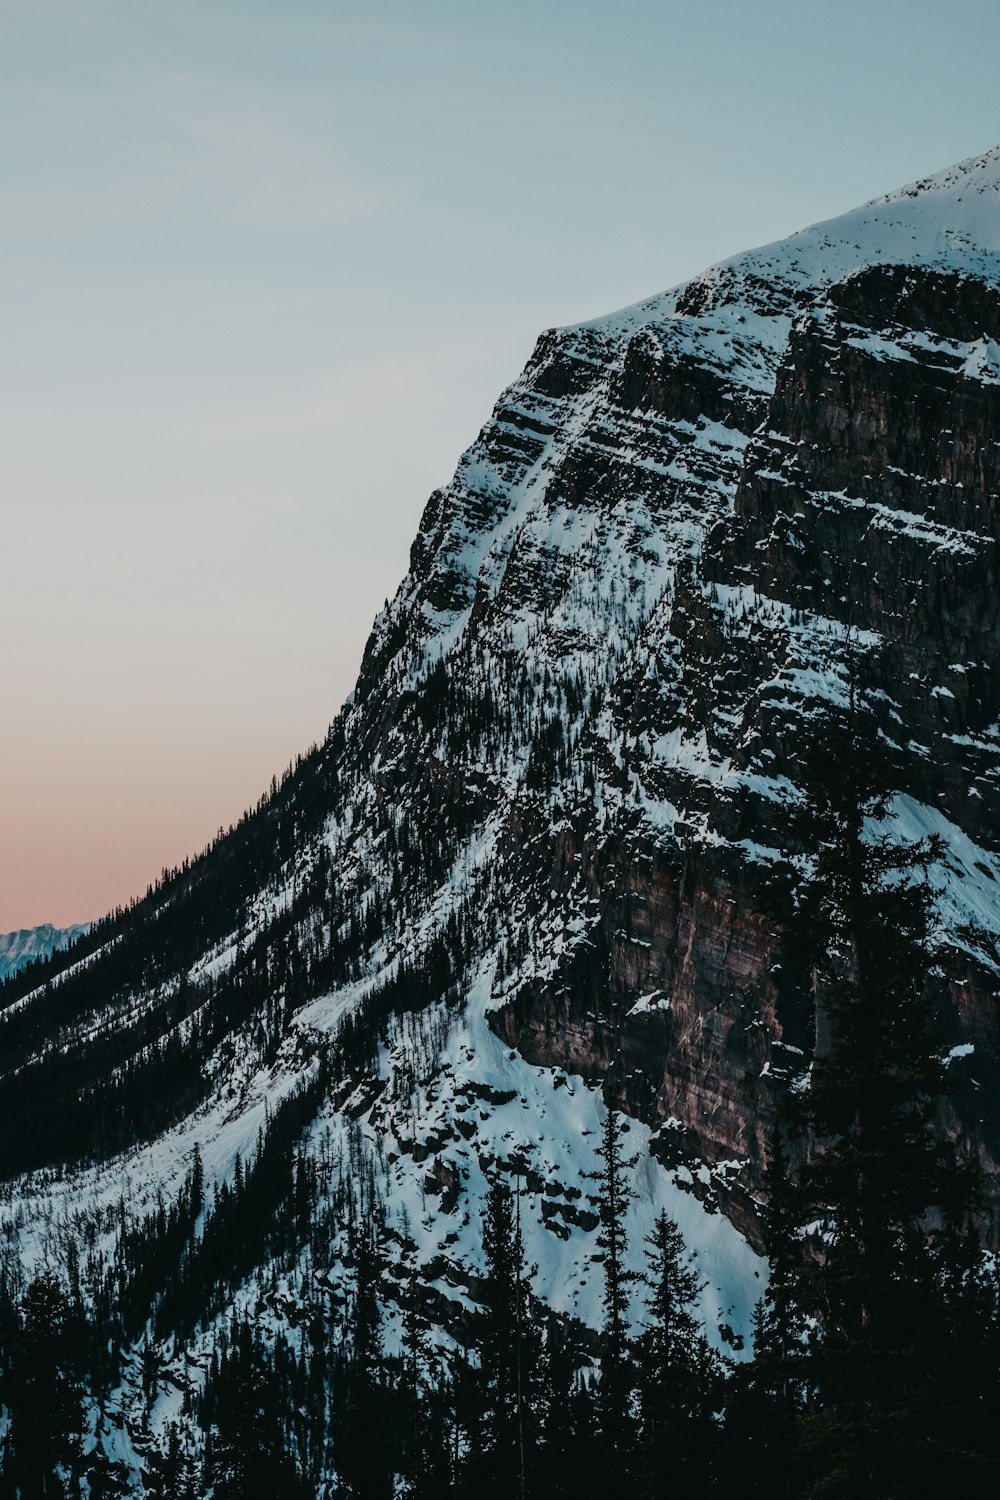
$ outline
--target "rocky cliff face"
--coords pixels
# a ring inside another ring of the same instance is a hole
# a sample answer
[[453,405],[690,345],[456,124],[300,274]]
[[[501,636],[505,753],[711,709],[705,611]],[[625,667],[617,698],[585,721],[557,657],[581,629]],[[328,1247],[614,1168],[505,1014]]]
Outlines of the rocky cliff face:
[[[994,1203],[1000,1150],[998,710],[996,561],[1000,438],[1000,149],[779,244],[741,256],[684,287],[583,327],[548,332],[420,523],[407,578],[374,626],[356,691],[323,744],[242,825],[134,909],[94,932],[70,969],[54,960],[46,989],[5,991],[0,1114],[11,1176],[7,1234],[24,1264],[58,1249],[60,1223],[91,1214],[96,1265],[109,1249],[123,1171],[133,1216],[179,1184],[197,1142],[209,1182],[229,1182],[275,1109],[326,1074],[296,1150],[319,1171],[316,1213],[350,1199],[386,1224],[386,1304],[397,1305],[419,1274],[443,1324],[457,1325],[475,1292],[477,1208],[489,1173],[517,1170],[526,1187],[525,1225],[539,1291],[561,1315],[595,1320],[593,1148],[604,1099],[629,1113],[640,1153],[632,1229],[639,1244],[653,1204],[667,1203],[702,1256],[708,1317],[746,1325],[759,1267],[741,1235],[759,1247],[763,1155],[778,1094],[806,1070],[816,1024],[788,963],[784,928],[765,879],[782,861],[806,726],[852,691],[902,760],[888,831],[902,839],[938,832],[940,920],[932,985],[960,1084],[941,1122],[982,1158]],[[211,1304],[252,1306],[269,1275],[268,1316],[294,1324],[307,1285],[336,1300],[345,1272],[332,1218],[323,1259],[307,1233],[275,1293],[267,1258]],[[64,1097],[65,1135],[33,1126],[42,1092]]]
[[[867,268],[835,283],[795,316],[756,430],[742,455],[731,510],[708,528],[703,550],[644,639],[645,655],[618,679],[617,718],[625,731],[623,758],[650,803],[684,809],[668,840],[642,824],[602,862],[584,841],[578,854],[599,912],[586,965],[576,957],[546,985],[523,989],[501,1014],[501,1031],[534,1061],[569,1062],[607,1078],[620,1102],[654,1124],[681,1125],[698,1156],[732,1163],[723,1202],[751,1236],[763,1145],[789,1061],[809,1055],[814,1019],[775,987],[784,956],[780,920],[760,895],[756,873],[781,851],[784,805],[794,794],[803,724],[826,703],[842,699],[848,670],[885,739],[901,753],[899,819],[911,836],[933,829],[949,835],[949,856],[938,878],[952,924],[943,935],[940,1022],[956,1044],[975,1034],[975,1069],[948,1120],[951,1128],[974,1140],[994,1180],[998,1138],[996,931],[993,916],[997,844],[997,566],[1000,405],[999,303],[992,285],[963,273],[890,265]],[[644,407],[665,388],[647,376],[629,392]],[[615,1023],[591,1020],[602,987]],[[701,836],[687,833],[692,813]]]

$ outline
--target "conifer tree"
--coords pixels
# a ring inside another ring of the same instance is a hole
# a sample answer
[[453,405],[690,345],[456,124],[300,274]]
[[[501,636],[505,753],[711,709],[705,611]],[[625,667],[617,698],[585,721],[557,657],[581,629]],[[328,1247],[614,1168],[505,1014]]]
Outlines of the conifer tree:
[[[926,874],[938,851],[932,841],[902,845],[877,830],[891,805],[892,763],[871,738],[862,738],[853,706],[847,721],[826,723],[807,754],[807,798],[800,822],[814,858],[796,890],[798,942],[807,955],[817,1019],[817,1045],[808,1089],[802,1095],[801,1121],[814,1145],[801,1177],[800,1222],[819,1221],[820,1238],[781,1291],[812,1324],[804,1367],[808,1400],[797,1420],[799,1462],[805,1495],[881,1500],[914,1494],[933,1474],[954,1480],[962,1461],[948,1435],[939,1384],[956,1351],[947,1329],[952,1317],[945,1292],[947,1249],[962,1244],[971,1203],[968,1179],[935,1128],[936,1108],[947,1084],[940,1040],[932,1028],[926,990],[932,896]],[[780,1304],[771,1302],[776,1333]]]
[[487,1263],[482,1292],[483,1310],[479,1334],[480,1432],[470,1467],[476,1477],[475,1492],[499,1497],[519,1497],[528,1494],[535,1442],[534,1421],[534,1377],[537,1370],[538,1343],[533,1322],[528,1269],[525,1262],[518,1201],[503,1178],[497,1177],[489,1186],[483,1223],[483,1247]]
[[631,1162],[623,1159],[620,1137],[621,1128],[616,1111],[609,1108],[606,1113],[598,1155],[604,1165],[598,1176],[600,1184],[600,1229],[597,1242],[603,1251],[604,1321],[601,1357],[602,1367],[598,1401],[604,1462],[609,1474],[624,1479],[633,1445],[630,1398],[633,1382],[628,1333],[629,1284],[635,1278],[625,1264],[626,1240],[625,1221],[630,1195],[625,1173]]
[[[208,1468],[214,1500],[291,1500],[306,1493],[294,1465],[285,1449],[282,1400],[271,1362],[248,1324],[241,1323],[234,1329],[231,1346],[220,1363],[217,1379],[213,1383],[213,1440]],[[183,1462],[179,1459],[179,1473],[185,1472]]]
[[57,1275],[50,1271],[33,1279],[20,1302],[5,1384],[5,1400],[11,1420],[4,1450],[3,1485],[7,1494],[24,1497],[59,1497],[68,1494],[80,1458],[82,1417],[79,1360],[79,1327],[70,1302]]
[[778,1130],[767,1166],[768,1203],[766,1221],[769,1267],[768,1289],[754,1312],[753,1359],[734,1368],[727,1390],[724,1461],[731,1482],[739,1482],[749,1495],[765,1500],[788,1500],[798,1492],[794,1454],[803,1393],[803,1365],[807,1322],[796,1301],[803,1250],[797,1228],[800,1199],[790,1180],[784,1143]]
[[189,1181],[190,1185],[189,1200],[189,1214],[193,1224],[196,1220],[202,1209],[204,1197],[204,1170],[201,1153],[200,1146],[196,1141],[194,1149],[192,1165]]
[[379,1266],[375,1245],[365,1231],[357,1231],[353,1248],[356,1280],[350,1331],[351,1340],[339,1415],[339,1429],[334,1446],[337,1471],[354,1500],[387,1500],[392,1490],[392,1455],[390,1451],[384,1352],[378,1297]]
[[180,1430],[177,1422],[171,1422],[167,1428],[164,1446],[160,1449],[153,1449],[149,1456],[144,1476],[144,1483],[147,1495],[153,1500],[165,1500],[169,1497],[180,1493],[183,1451]]
[[538,1448],[534,1464],[532,1493],[548,1500],[587,1500],[598,1478],[600,1454],[596,1426],[595,1400],[591,1387],[583,1379],[564,1331],[551,1322],[547,1327],[539,1365],[537,1422]]
[[448,1394],[445,1381],[435,1378],[437,1362],[430,1344],[427,1325],[418,1314],[411,1300],[404,1308],[400,1375],[395,1394],[398,1426],[400,1430],[399,1493],[409,1500],[431,1500],[447,1491],[449,1479]]
[[473,1494],[478,1477],[473,1462],[479,1453],[482,1410],[482,1388],[481,1373],[464,1348],[458,1346],[448,1352],[445,1358],[445,1375],[438,1392],[442,1404],[446,1430],[450,1492],[464,1498]]
[[715,1460],[719,1436],[713,1414],[720,1402],[722,1366],[708,1346],[696,1309],[702,1285],[687,1256],[679,1228],[666,1212],[661,1212],[648,1239],[649,1255],[646,1283],[649,1290],[646,1325],[636,1344],[636,1379],[638,1402],[639,1494],[649,1498],[661,1496],[668,1475],[670,1494],[679,1498],[703,1495]]

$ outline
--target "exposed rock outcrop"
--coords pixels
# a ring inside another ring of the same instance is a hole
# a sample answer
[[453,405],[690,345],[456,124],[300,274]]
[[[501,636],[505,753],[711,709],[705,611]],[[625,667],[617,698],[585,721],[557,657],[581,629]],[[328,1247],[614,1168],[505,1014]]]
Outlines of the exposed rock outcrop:
[[636,1190],[680,1213],[735,1341],[749,1328],[755,1259],[719,1211],[760,1247],[763,1166],[778,1096],[807,1070],[816,1030],[808,986],[794,969],[770,875],[787,854],[789,808],[799,796],[804,729],[850,693],[900,757],[899,787],[883,831],[902,840],[938,833],[939,928],[928,978],[957,1086],[940,1120],[983,1165],[994,1221],[1000,1204],[1000,640],[1000,149],[591,324],[546,332],[448,483],[428,501],[401,589],[375,622],[356,690],[322,745],[216,846],[32,978],[5,988],[0,1013],[0,1155],[11,1183],[3,1211],[11,1261],[59,1255],[62,1225],[82,1224],[96,1287],[125,1233],[183,1197],[193,1145],[219,1192],[272,1140],[269,1213],[285,1214],[278,1158],[295,1184],[280,1273],[267,1245],[239,1288],[211,1283],[211,1308],[258,1305],[260,1288],[283,1278],[290,1322],[296,1277],[343,1303],[343,1224],[385,1222],[385,1297],[433,1307],[460,1330],[475,1294],[479,1211],[491,1175],[516,1177],[530,1260],[545,1266],[541,1292],[563,1318],[596,1323],[593,1172],[604,1099],[628,1112],[643,1154]]

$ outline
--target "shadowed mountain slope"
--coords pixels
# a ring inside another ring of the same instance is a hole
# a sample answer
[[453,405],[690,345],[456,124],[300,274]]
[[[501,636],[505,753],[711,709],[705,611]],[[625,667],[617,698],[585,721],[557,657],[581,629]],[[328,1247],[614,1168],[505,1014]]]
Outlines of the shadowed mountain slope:
[[[1000,149],[786,240],[735,258],[680,288],[589,324],[547,333],[421,521],[405,580],[374,626],[355,691],[328,734],[234,830],[63,954],[0,987],[0,1122],[9,1259],[27,1266],[62,1254],[70,1226],[87,1226],[84,1278],[97,1304],[114,1287],[121,1340],[176,1334],[193,1358],[226,1308],[263,1308],[275,1327],[293,1326],[307,1285],[334,1310],[345,1283],[345,1227],[359,1211],[384,1222],[385,1304],[416,1298],[453,1331],[475,1301],[479,1208],[489,1173],[517,1169],[525,1185],[528,1253],[542,1297],[585,1330],[597,1317],[592,1156],[605,1100],[628,1112],[639,1145],[631,1229],[637,1246],[658,1205],[668,1205],[701,1257],[706,1316],[745,1333],[758,1289],[763,1154],[778,1094],[804,1076],[816,1033],[807,981],[788,960],[785,921],[767,878],[788,856],[787,811],[799,797],[804,729],[847,701],[898,754],[899,786],[887,826],[901,838],[938,832],[944,852],[932,875],[941,900],[932,985],[958,1084],[941,1124],[981,1157],[995,1214],[1000,1138],[997,976],[1000,971],[1000,714],[997,561],[1000,448]],[[194,1223],[177,1271],[115,1271],[126,1229],[184,1188],[197,1144],[209,1185],[233,1183],[251,1158],[272,1173],[241,1258],[213,1263]],[[131,1432],[124,1461],[136,1465],[170,1401],[143,1410],[126,1369],[112,1405]],[[312,1182],[308,1205],[292,1205],[298,1170]]]

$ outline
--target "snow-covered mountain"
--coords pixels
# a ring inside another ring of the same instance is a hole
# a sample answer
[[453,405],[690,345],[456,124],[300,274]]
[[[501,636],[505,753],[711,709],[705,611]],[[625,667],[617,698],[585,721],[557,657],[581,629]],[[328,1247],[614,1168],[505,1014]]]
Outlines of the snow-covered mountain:
[[[797,799],[803,726],[854,691],[874,730],[899,750],[902,772],[889,823],[901,835],[940,833],[936,994],[958,1081],[945,1124],[978,1152],[995,1201],[1000,1145],[996,996],[1000,959],[1000,712],[997,551],[1000,483],[1000,148],[840,217],[729,261],[677,289],[579,327],[548,331],[420,522],[407,577],[374,626],[356,689],[327,736],[234,830],[128,911],[94,927],[70,957],[0,991],[0,1134],[10,1187],[0,1207],[10,1252],[26,1267],[59,1260],[82,1231],[84,1292],[114,1314],[125,1347],[147,1333],[160,1351],[153,1392],[126,1355],[99,1436],[134,1477],[152,1439],[202,1377],[213,1327],[237,1306],[309,1353],[305,1327],[319,1305],[332,1320],[350,1282],[345,1226],[352,1213],[384,1215],[382,1298],[392,1327],[410,1299],[454,1332],[477,1292],[479,1211],[489,1174],[518,1171],[536,1290],[585,1337],[598,1319],[594,1149],[607,1105],[626,1111],[637,1147],[629,1238],[636,1258],[656,1207],[668,1206],[700,1259],[707,1324],[740,1343],[762,1284],[761,1163],[777,1096],[806,1069],[815,1029],[765,876],[784,860],[784,810]],[[186,1192],[197,1146],[209,1191],[182,1250],[160,1272],[124,1270],[123,1243]],[[238,1181],[257,1206],[253,1244],[221,1269],[204,1248],[222,1185]]]
[[56,950],[63,950],[87,930],[87,924],[78,924],[59,929],[50,924],[43,924],[29,929],[20,929],[0,935],[0,982],[17,972],[35,958],[47,958]]

